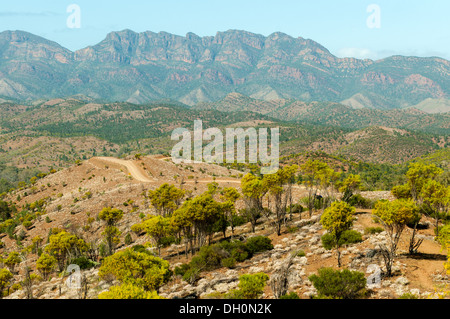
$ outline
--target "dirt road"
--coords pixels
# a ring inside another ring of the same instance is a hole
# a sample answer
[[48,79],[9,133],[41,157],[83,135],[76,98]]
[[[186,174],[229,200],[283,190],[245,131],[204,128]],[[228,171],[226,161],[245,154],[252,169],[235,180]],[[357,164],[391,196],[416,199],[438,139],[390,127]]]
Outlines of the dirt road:
[[151,179],[148,177],[144,175],[144,174],[138,166],[133,162],[128,160],[124,160],[110,157],[96,157],[95,159],[107,162],[118,164],[126,167],[131,176],[135,179],[141,182],[148,183],[152,183],[156,181],[155,179]]
[[[138,181],[145,183],[157,183],[158,179],[148,177],[142,169],[137,164],[137,163],[131,160],[126,160],[110,157],[95,157],[94,159],[106,162],[114,163],[126,167],[132,178]],[[186,180],[185,183],[209,183],[213,182],[222,183],[227,183],[240,185],[241,181],[237,179],[233,178],[225,178],[217,178],[216,179],[210,178],[198,179],[197,181],[191,180]],[[305,189],[304,185],[293,185],[292,187],[295,189]],[[167,158],[160,157],[159,160],[163,160]]]

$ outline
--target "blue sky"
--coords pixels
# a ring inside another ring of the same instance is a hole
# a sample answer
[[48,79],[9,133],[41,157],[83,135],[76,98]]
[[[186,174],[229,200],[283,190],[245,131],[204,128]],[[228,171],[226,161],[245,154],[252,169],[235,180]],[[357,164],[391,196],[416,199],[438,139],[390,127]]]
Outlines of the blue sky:
[[[238,29],[266,35],[279,31],[295,37],[309,38],[322,44],[337,56],[350,56],[377,59],[396,54],[420,56],[439,56],[450,60],[450,0],[409,1],[393,0],[307,0],[279,0],[275,1],[257,0],[160,0],[129,0],[125,1],[107,0],[16,0],[0,3],[0,31],[11,30],[24,30],[57,42],[70,50],[76,50],[101,42],[109,32],[130,29],[137,32],[150,31],[164,31],[184,36],[188,32],[193,32],[201,36],[215,35],[217,31],[225,31],[231,29]],[[66,10],[70,4],[77,4],[80,9],[81,28],[68,28],[67,20],[71,13]],[[370,28],[366,21],[376,12],[367,10],[374,3],[379,10],[379,28]]]

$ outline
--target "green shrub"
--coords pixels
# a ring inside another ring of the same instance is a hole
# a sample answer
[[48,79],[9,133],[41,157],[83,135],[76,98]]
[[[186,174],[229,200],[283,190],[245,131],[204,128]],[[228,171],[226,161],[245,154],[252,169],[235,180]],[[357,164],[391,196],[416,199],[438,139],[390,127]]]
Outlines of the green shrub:
[[222,259],[221,263],[223,267],[230,268],[230,269],[235,268],[236,264],[236,259],[232,257],[230,257]]
[[197,268],[190,267],[185,273],[183,276],[183,280],[190,284],[194,284],[200,277],[200,274],[201,270]]
[[84,256],[80,256],[82,257],[75,258],[70,261],[69,264],[75,264],[77,265],[83,270],[89,269],[94,267],[98,264]]
[[398,299],[419,299],[418,296],[410,292],[406,293],[405,293],[401,295]]
[[172,275],[172,272],[167,261],[153,255],[149,252],[138,252],[132,249],[128,248],[103,259],[102,263],[99,269],[98,275],[101,280],[117,280],[123,283],[128,283],[139,286],[148,291],[155,290],[157,291],[160,287],[169,281]]
[[[356,243],[362,242],[362,234],[357,231],[353,230],[346,230],[348,231],[344,231],[341,237],[339,242],[340,246],[353,244]],[[327,233],[321,237],[323,247],[328,250],[330,250],[336,247],[336,242],[334,234],[330,233]]]
[[175,243],[176,243],[176,238],[173,236],[167,236],[158,240],[158,243],[160,247],[167,247]]
[[28,220],[26,220],[23,222],[23,226],[27,229],[28,229],[33,225],[32,221]]
[[313,275],[309,276],[309,280],[312,282],[318,293],[317,297],[323,299],[355,299],[363,297],[366,295],[366,279],[364,273],[356,271],[351,271],[347,269],[341,270],[335,270],[331,268],[320,268],[317,275]]
[[287,212],[290,213],[294,214],[295,213],[300,213],[304,211],[304,207],[300,204],[293,204],[292,206],[287,208]]
[[126,233],[128,234],[126,235],[124,241],[125,245],[131,245],[133,242],[132,237],[130,233]]
[[175,267],[174,272],[175,275],[177,276],[181,276],[183,277],[185,273],[189,270],[190,267],[189,264],[183,264],[180,266]]
[[256,236],[247,239],[246,244],[247,250],[252,254],[254,254],[258,252],[261,252],[273,249],[273,246],[270,238],[263,236]]
[[356,194],[349,198],[348,204],[355,207],[365,209],[370,209],[374,207],[374,204],[375,202],[365,198],[359,194]]
[[234,268],[237,262],[242,262],[252,257],[254,253],[263,251],[273,249],[273,245],[268,237],[261,236],[257,236],[248,239],[245,243],[238,240],[232,241],[224,241],[218,244],[202,247],[198,253],[193,257],[189,263],[175,268],[175,273],[183,277],[184,280],[190,283],[194,282],[199,278],[199,274],[203,271],[210,271],[222,267]]
[[287,228],[287,232],[292,233],[290,234],[295,233],[300,229],[296,226],[292,226]]
[[[324,201],[323,199],[315,198],[314,200],[313,198],[314,204],[314,209],[317,210],[324,208],[323,206]],[[310,207],[309,206],[310,199],[307,197],[305,197],[300,199],[300,200],[306,207]]]
[[365,230],[365,234],[375,234],[380,233],[384,231],[384,228],[380,227],[367,227]]
[[232,291],[226,295],[227,298],[232,299],[257,299],[263,294],[264,288],[266,284],[269,279],[268,275],[264,273],[257,273],[251,275],[247,274],[240,276],[239,279],[238,289]]
[[232,218],[233,226],[236,227],[240,226],[248,222],[246,218],[240,215],[233,215]]
[[191,261],[192,265],[197,268],[206,271],[213,270],[221,266],[221,259],[229,257],[229,253],[218,245],[212,245],[210,246],[205,246],[201,248],[197,256],[193,257]]
[[242,262],[252,256],[247,248],[246,244],[240,241],[236,240],[231,242],[225,241],[220,244],[220,246],[230,254],[237,262]]
[[411,193],[411,187],[409,184],[405,184],[403,185],[398,185],[393,187],[391,191],[395,198],[400,199],[408,199],[412,198]]
[[297,293],[293,292],[290,293],[282,296],[278,299],[300,299],[300,298]]

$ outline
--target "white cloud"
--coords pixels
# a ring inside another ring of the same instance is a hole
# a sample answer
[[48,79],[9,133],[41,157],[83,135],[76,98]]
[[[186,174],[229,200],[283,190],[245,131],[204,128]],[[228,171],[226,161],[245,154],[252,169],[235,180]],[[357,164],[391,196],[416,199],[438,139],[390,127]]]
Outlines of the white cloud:
[[341,58],[348,57],[360,59],[374,59],[374,60],[378,58],[378,54],[376,52],[369,50],[371,49],[357,48],[343,48],[337,51],[337,56]]

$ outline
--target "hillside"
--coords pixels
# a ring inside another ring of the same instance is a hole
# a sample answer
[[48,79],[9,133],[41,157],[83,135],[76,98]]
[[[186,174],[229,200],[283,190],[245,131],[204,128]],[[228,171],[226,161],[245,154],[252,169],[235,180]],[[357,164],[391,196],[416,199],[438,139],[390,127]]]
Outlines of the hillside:
[[[373,126],[381,126],[393,128],[406,129],[431,133],[438,134],[448,135],[450,131],[450,112],[442,113],[433,111],[432,114],[420,110],[415,107],[401,110],[382,110],[363,108],[357,109],[341,104],[329,102],[307,102],[291,99],[282,99],[264,100],[251,98],[238,93],[231,93],[222,100],[212,103],[200,103],[192,108],[199,110],[210,110],[214,109],[226,112],[247,111],[260,113],[275,118],[282,120],[303,123],[308,123],[356,129],[361,129]],[[442,111],[447,110],[442,107]]]
[[[49,175],[39,180],[33,187],[16,190],[4,199],[13,201],[19,206],[43,200],[46,214],[33,221],[32,227],[17,226],[14,233],[21,234],[21,241],[14,240],[4,234],[1,239],[5,245],[0,252],[9,252],[29,245],[36,236],[47,239],[50,229],[60,228],[84,238],[87,242],[98,244],[102,238],[103,224],[96,216],[103,207],[111,206],[124,210],[124,217],[117,226],[122,233],[120,237],[119,251],[132,246],[149,242],[149,237],[129,231],[130,227],[141,220],[140,214],[153,214],[154,210],[142,192],[157,188],[163,183],[172,183],[196,195],[206,191],[208,183],[215,181],[221,187],[233,186],[240,190],[239,172],[208,164],[176,165],[163,156],[150,156],[137,160],[94,157],[77,165]],[[310,218],[306,213],[294,214],[288,228],[284,228],[281,236],[277,236],[266,219],[262,218],[257,226],[255,235],[251,232],[248,222],[236,228],[236,235],[244,239],[257,235],[269,236],[275,248],[268,251],[260,253],[230,269],[222,267],[212,271],[204,271],[195,283],[189,284],[176,276],[160,288],[160,295],[166,298],[213,298],[236,287],[241,274],[264,272],[271,276],[275,275],[287,261],[290,254],[299,250],[304,250],[304,256],[295,258],[289,272],[289,291],[294,291],[303,299],[308,299],[317,292],[307,278],[323,266],[335,267],[336,257],[334,253],[323,248],[320,238],[325,232],[319,222],[320,210]],[[447,255],[434,240],[430,219],[424,218],[421,223],[422,227],[419,233],[424,242],[416,256],[406,254],[411,229],[406,230],[402,239],[398,258],[394,266],[394,277],[383,279],[381,287],[372,290],[369,299],[394,299],[409,291],[422,298],[437,298],[436,290],[449,281],[443,273],[443,265]],[[369,264],[382,264],[382,257],[377,252],[378,245],[383,242],[385,233],[365,234],[365,228],[380,226],[372,221],[370,209],[357,209],[354,229],[364,234],[362,242],[348,246],[342,252],[344,266],[367,274]],[[50,280],[33,284],[33,295],[39,299],[52,299],[81,298],[76,290],[68,288],[60,277],[54,276]],[[87,299],[95,299],[99,293],[107,290],[114,283],[99,279],[98,267],[81,271],[87,278]],[[168,261],[172,269],[192,259],[184,254],[184,245],[173,244],[161,250],[161,257]],[[393,199],[389,192],[361,192],[364,197],[372,199]],[[14,278],[19,280],[23,265],[34,265],[38,255],[30,253]],[[293,189],[294,202],[298,202],[307,192],[301,185]],[[24,290],[17,290],[6,299],[24,299]],[[274,298],[272,289],[267,285],[263,296],[264,300]],[[126,234],[132,235],[132,244],[124,244]],[[222,234],[214,235],[214,241],[222,239]],[[243,202],[239,200],[236,207],[243,207]]]
[[200,37],[192,33],[180,36],[164,32],[155,33],[150,31],[139,33],[128,30],[110,33],[100,43],[72,52],[51,41],[22,31],[5,31],[0,34],[0,97],[21,100],[49,99],[77,95],[83,95],[96,100],[141,103],[168,98],[190,105],[221,100],[229,93],[237,92],[259,99],[267,100],[280,99],[296,99],[307,102],[316,101],[341,102],[354,108],[397,109],[413,106],[429,99],[449,99],[450,62],[440,58],[426,58],[395,56],[376,61],[351,58],[338,58],[317,42],[300,37],[295,38],[278,31],[266,37],[246,31],[230,30],[211,36]]
[[[0,121],[0,163],[22,169],[38,169],[46,173],[53,168],[62,167],[96,156],[115,156],[119,157],[137,153],[148,154],[160,154],[169,153],[175,144],[170,138],[173,129],[183,127],[193,131],[193,120],[202,119],[204,128],[217,127],[223,131],[227,127],[280,127],[280,151],[282,156],[307,151],[320,151],[366,162],[398,164],[448,146],[449,138],[445,115],[434,115],[414,114],[409,117],[399,113],[394,117],[385,117],[394,120],[386,121],[381,117],[367,115],[365,122],[364,117],[354,114],[350,118],[343,113],[326,107],[309,109],[310,120],[305,116],[302,121],[296,121],[294,117],[284,120],[272,117],[276,114],[281,118],[282,111],[264,112],[257,110],[262,101],[246,98],[255,104],[247,109],[242,101],[243,97],[239,96],[239,100],[232,99],[235,109],[219,111],[214,108],[191,108],[169,101],[156,102],[148,104],[114,103],[102,103],[75,98],[37,101],[31,104],[9,103],[0,104],[0,109],[5,115]],[[420,123],[420,129],[414,131],[385,125],[387,124],[414,126],[410,123]],[[268,110],[281,105],[280,100],[262,103]],[[444,135],[429,133],[428,131],[440,132]],[[352,117],[358,124],[351,122]],[[224,101],[230,101],[230,96]]]

